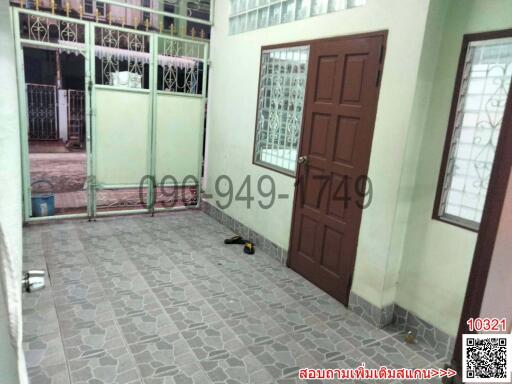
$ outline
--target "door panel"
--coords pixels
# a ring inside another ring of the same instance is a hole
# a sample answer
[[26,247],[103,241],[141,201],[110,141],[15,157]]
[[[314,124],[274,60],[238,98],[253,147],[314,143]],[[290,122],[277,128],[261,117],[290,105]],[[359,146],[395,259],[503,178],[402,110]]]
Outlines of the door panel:
[[352,274],[354,267],[363,201],[356,199],[355,190],[357,178],[367,176],[378,96],[378,80],[382,65],[382,54],[385,36],[381,33],[366,37],[350,37],[316,41],[310,44],[310,59],[305,110],[300,155],[308,158],[298,169],[289,263],[291,267],[347,306]]
[[96,174],[98,184],[111,185],[138,185],[143,177],[148,173],[148,153],[149,131],[148,126],[150,93],[143,93],[113,89],[96,89],[96,145],[95,152],[97,165]]
[[199,156],[201,152],[203,123],[202,107],[203,103],[202,98],[173,95],[157,94],[156,146],[156,179],[159,183],[167,175],[173,176],[180,186],[184,181],[188,184],[193,183],[193,179],[186,176],[192,176],[198,181],[200,177],[199,173],[200,161]]

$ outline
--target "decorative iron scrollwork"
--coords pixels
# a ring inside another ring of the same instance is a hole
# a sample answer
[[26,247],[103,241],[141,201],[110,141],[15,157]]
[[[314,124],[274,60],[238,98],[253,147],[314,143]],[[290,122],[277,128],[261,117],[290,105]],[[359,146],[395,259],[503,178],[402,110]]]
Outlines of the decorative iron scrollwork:
[[65,21],[53,18],[50,16],[40,16],[24,14],[20,14],[20,25],[21,37],[23,38],[40,42],[55,43],[84,43],[85,41],[84,25],[82,24],[69,21]]

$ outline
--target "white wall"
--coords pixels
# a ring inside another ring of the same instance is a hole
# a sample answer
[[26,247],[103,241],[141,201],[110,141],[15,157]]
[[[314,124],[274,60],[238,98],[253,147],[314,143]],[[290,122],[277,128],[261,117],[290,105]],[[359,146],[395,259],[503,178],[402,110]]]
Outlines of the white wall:
[[[394,226],[403,159],[415,93],[419,65],[429,4],[429,0],[369,0],[365,6],[232,36],[228,35],[229,1],[216,1],[215,22],[211,43],[213,67],[210,76],[207,140],[208,146],[208,169],[207,192],[214,194],[215,202],[215,181],[222,174],[230,175],[237,191],[246,175],[252,175],[252,191],[256,191],[257,178],[268,173],[275,179],[277,193],[286,193],[293,197],[294,179],[252,164],[253,142],[255,125],[260,55],[261,47],[265,45],[383,30],[389,30],[388,40],[369,171],[374,187],[374,197],[371,206],[364,211],[360,234],[353,287],[353,291],[378,306],[384,305],[383,292],[390,254],[391,231]],[[244,202],[234,202],[225,212],[284,248],[288,248],[293,199],[277,200],[272,209],[262,210],[255,201],[251,209],[247,209]]]
[[442,37],[440,49],[437,62],[430,100],[424,107],[427,111],[427,118],[422,128],[424,132],[421,144],[415,151],[419,154],[408,220],[396,298],[398,304],[451,335],[455,335],[457,331],[477,236],[475,232],[432,219],[433,208],[456,75],[460,51],[464,34],[512,28],[512,2],[508,0],[455,0],[450,2]]
[[[20,158],[20,145],[16,79],[14,55],[14,41],[11,29],[8,1],[1,1],[0,6],[0,68],[0,131],[0,227],[5,245],[4,252],[0,251],[0,260],[2,284],[0,295],[0,383],[5,384],[18,383],[16,352],[16,346],[12,346],[8,331],[9,324],[6,304],[14,308],[16,313],[10,313],[10,317],[17,317],[21,323],[21,302],[17,302],[17,293],[21,294],[22,241],[21,177]],[[6,277],[6,273],[19,283],[18,288],[14,287],[14,292],[10,291],[8,297],[4,297],[5,287],[11,282]],[[21,324],[17,330],[21,336]],[[21,346],[21,338],[17,346]],[[25,378],[22,372],[21,378]]]

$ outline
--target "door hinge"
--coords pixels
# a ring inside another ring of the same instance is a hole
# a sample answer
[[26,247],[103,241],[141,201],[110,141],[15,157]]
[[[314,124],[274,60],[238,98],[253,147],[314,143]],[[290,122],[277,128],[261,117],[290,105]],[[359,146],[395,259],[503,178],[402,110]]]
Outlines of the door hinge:
[[381,45],[380,55],[379,59],[379,63],[382,64],[383,62],[384,57],[385,47],[384,45]]
[[347,289],[347,295],[349,295],[352,285],[353,277],[353,273],[351,273],[348,280]]
[[382,70],[380,67],[377,74],[376,85],[376,87],[379,87],[380,85]]

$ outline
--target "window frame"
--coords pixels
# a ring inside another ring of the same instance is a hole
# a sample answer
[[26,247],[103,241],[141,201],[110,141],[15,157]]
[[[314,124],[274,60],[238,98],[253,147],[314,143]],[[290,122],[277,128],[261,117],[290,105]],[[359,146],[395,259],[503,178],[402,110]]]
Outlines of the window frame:
[[[252,164],[281,174],[295,179],[297,175],[297,168],[294,172],[271,164],[266,162],[258,161],[256,158],[257,134],[258,130],[258,114],[261,86],[261,67],[263,60],[263,55],[265,51],[272,50],[306,46],[309,48],[309,52],[311,52],[311,46],[312,40],[308,40],[304,41],[299,41],[286,43],[262,46],[260,52],[260,59],[258,67],[258,85],[256,103],[256,109],[254,130],[253,145]],[[310,59],[310,55],[308,52],[308,64],[306,74],[306,82],[304,90],[304,102],[301,119],[297,145],[297,158],[298,158],[300,149],[303,129],[306,104],[305,103],[305,96],[306,96],[309,83],[309,74],[311,66]]]
[[[96,16],[96,9],[100,10],[99,9],[97,2],[97,0],[90,0],[93,8],[92,13],[86,12],[86,6],[85,4],[87,0],[80,0],[80,3],[83,7],[83,12],[85,16],[94,17]],[[102,21],[106,18],[107,12],[107,5],[104,3],[102,3],[103,12],[99,12],[99,17]]]
[[[475,227],[475,222],[456,216],[448,214],[441,215],[440,211],[442,202],[443,190],[453,137],[455,126],[455,120],[457,116],[457,110],[465,66],[465,62],[467,55],[470,43],[489,40],[512,37],[512,29],[469,34],[464,34],[458,62],[456,78],[451,103],[447,129],[444,144],[440,169],[438,176],[432,219],[464,229],[478,233],[481,225],[482,221]],[[504,118],[500,132],[497,147],[499,146],[503,135],[503,131],[510,128]],[[506,101],[507,106],[512,103],[512,83]],[[495,156],[491,172],[493,174],[498,166],[497,157]],[[488,187],[484,205],[484,209],[487,204],[492,188]]]

